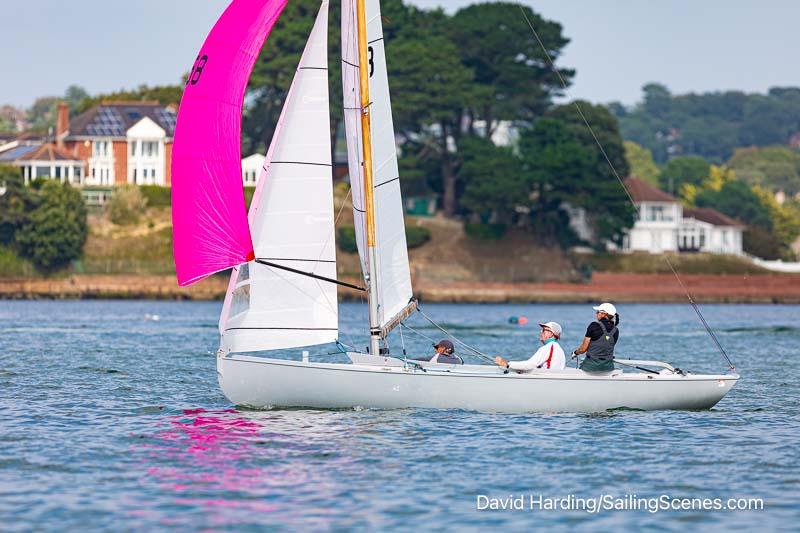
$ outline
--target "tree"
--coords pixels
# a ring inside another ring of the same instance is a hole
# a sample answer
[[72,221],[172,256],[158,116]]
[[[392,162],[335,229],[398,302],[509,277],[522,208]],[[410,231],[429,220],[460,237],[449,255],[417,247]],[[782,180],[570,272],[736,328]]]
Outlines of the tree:
[[[569,40],[563,35],[560,23],[543,19],[529,7],[518,3],[496,2],[470,5],[456,12],[449,24],[451,38],[464,65],[475,73],[475,90],[481,96],[468,111],[470,122],[478,117],[486,122],[485,136],[490,137],[496,120],[522,120],[531,121],[542,115],[551,104],[552,97],[563,94],[563,87],[526,20],[528,19],[546,47],[551,59],[556,63]],[[575,71],[561,68],[559,73],[568,85]]]
[[461,64],[455,46],[446,38],[425,32],[414,39],[398,37],[387,50],[391,88],[394,95],[401,95],[393,100],[393,111],[396,129],[408,138],[416,138],[426,143],[431,152],[435,153],[440,165],[442,180],[443,207],[446,216],[455,216],[458,212],[457,188],[458,184],[456,161],[453,148],[457,150],[460,133],[461,112],[472,100],[472,72]]
[[697,156],[686,156],[684,157],[676,157],[670,160],[662,170],[659,180],[661,188],[674,195],[678,193],[685,183],[700,188],[709,175],[710,169],[710,164],[704,158]]
[[38,97],[32,106],[28,111],[28,119],[31,129],[41,132],[46,132],[51,128],[55,128],[56,114],[56,107],[60,99],[54,96]]
[[566,213],[561,210],[565,202],[575,207],[589,207],[591,198],[595,155],[593,151],[584,145],[569,125],[555,118],[543,118],[536,122],[533,127],[522,131],[519,140],[519,151],[528,184],[531,191],[531,220],[534,231],[542,242],[563,242],[561,231],[569,225],[563,222]]
[[718,191],[711,189],[701,190],[697,195],[695,202],[698,207],[709,207],[717,210],[733,218],[752,226],[756,226],[771,232],[773,228],[769,207],[763,204],[757,194],[743,182],[735,180],[725,182]]
[[[122,90],[114,92],[101,94],[82,99],[75,109],[75,113],[81,113],[91,108],[101,104],[104,100],[123,101],[137,102],[142,101],[156,101],[162,105],[178,105],[182,96],[184,87],[181,83],[180,85],[149,86],[145,85],[140,85],[136,90]],[[68,101],[70,98],[69,93],[65,97]]]
[[0,165],[0,186],[6,190],[0,197],[0,245],[14,246],[15,242],[15,236],[18,230],[27,224],[29,220],[29,213],[38,205],[37,198],[30,188],[25,186],[23,178],[17,168],[9,166]]
[[[589,177],[581,180],[570,192],[572,205],[586,207],[589,217],[593,221],[595,228],[595,236],[599,243],[607,240],[620,241],[625,229],[633,225],[635,211],[625,193],[620,180],[629,175],[630,170],[625,155],[625,150],[616,119],[603,105],[596,105],[583,101],[577,101],[554,108],[547,116],[562,121],[570,130],[579,144],[591,154],[592,161],[587,170]],[[584,117],[592,129],[587,128]],[[602,150],[597,145],[598,141]]]
[[800,192],[800,152],[781,146],[737,148],[727,165],[735,170],[740,179],[751,185],[759,185],[765,187],[774,192],[782,191],[791,196]]
[[75,85],[70,85],[66,90],[64,96],[64,101],[69,105],[70,113],[75,114],[82,102],[90,97],[87,91],[82,87]]
[[[271,140],[287,94],[320,7],[318,0],[296,0],[288,4],[272,31],[256,62],[248,84],[243,120],[242,152],[247,153],[265,151]],[[331,144],[335,146],[335,134],[342,119],[342,100],[341,61],[332,59],[328,64],[329,93],[331,116]],[[340,28],[341,10],[331,8],[329,12],[328,37],[328,57],[335,58],[341,57]]]
[[28,221],[16,234],[16,239],[21,255],[30,260],[40,270],[50,273],[69,265],[71,261],[80,257],[88,234],[86,207],[79,191],[73,188],[67,183],[63,184],[48,179],[41,187],[39,205],[31,211]]
[[800,88],[771,88],[767,94],[746,94],[740,91],[732,91],[697,94],[672,95],[667,88],[659,84],[648,84],[643,89],[643,101],[631,109],[622,111],[618,107],[614,108],[615,115],[619,118],[621,130],[626,139],[631,140],[651,150],[656,162],[665,163],[672,157],[679,155],[698,155],[714,163],[720,164],[729,159],[737,147],[782,145],[800,129]]
[[496,146],[488,139],[469,136],[462,138],[459,154],[462,159],[458,175],[465,185],[461,201],[462,207],[477,215],[482,215],[486,219],[510,225],[515,214],[515,207],[528,204],[529,188],[522,170],[520,161],[514,155],[511,148]]
[[629,165],[631,174],[640,178],[653,185],[658,186],[660,170],[653,160],[652,153],[649,149],[644,148],[633,141],[624,141],[625,157]]

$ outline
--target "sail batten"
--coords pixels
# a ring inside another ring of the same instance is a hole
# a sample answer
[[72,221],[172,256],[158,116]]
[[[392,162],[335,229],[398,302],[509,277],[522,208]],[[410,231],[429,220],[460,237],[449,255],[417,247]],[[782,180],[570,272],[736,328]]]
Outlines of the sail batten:
[[284,8],[287,0],[234,0],[219,19],[207,37],[190,72],[180,106],[175,131],[171,170],[174,258],[179,286],[188,285],[215,273],[246,262],[255,255],[247,219],[241,177],[241,158],[240,147],[242,106],[249,76],[261,47]]
[[317,67],[327,63],[327,2],[323,2],[285,101],[248,214],[256,258],[233,271],[220,320],[221,348],[232,353],[290,348],[333,342],[338,338],[338,306],[335,280],[336,276],[331,148],[327,69]]

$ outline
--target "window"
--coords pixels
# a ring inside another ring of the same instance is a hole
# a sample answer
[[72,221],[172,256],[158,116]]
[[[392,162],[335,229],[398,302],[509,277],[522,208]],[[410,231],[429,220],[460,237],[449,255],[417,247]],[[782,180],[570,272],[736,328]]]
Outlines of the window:
[[144,157],[157,157],[159,152],[158,147],[158,141],[141,141],[141,155]]
[[136,146],[137,142],[135,141],[131,141],[130,144],[130,153],[131,157],[135,157],[136,153]]
[[105,157],[109,155],[109,141],[94,141],[93,146],[93,157]]

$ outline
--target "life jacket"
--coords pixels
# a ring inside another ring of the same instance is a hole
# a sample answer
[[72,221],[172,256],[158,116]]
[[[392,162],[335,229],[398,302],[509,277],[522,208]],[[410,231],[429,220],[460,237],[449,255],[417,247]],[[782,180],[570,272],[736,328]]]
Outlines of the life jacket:
[[614,357],[614,349],[616,342],[614,335],[617,330],[615,325],[608,329],[603,320],[594,322],[599,324],[602,329],[603,333],[599,339],[595,340],[591,340],[586,353],[586,358],[602,361],[612,360]]

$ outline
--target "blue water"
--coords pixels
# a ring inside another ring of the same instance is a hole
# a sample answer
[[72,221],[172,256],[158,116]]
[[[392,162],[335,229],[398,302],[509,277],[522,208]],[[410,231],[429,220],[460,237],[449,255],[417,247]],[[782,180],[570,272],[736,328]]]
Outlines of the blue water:
[[[800,481],[798,399],[800,306],[704,306],[705,312],[744,378],[718,406],[707,412],[614,412],[597,415],[500,415],[455,410],[253,411],[235,409],[218,390],[215,371],[218,303],[98,301],[0,302],[0,530],[124,530],[393,529],[434,529],[502,527],[508,530],[633,529],[795,529],[800,518]],[[593,312],[585,305],[426,305],[425,310],[464,339],[489,352],[520,358],[534,349],[537,327],[509,325],[510,315],[561,322],[568,354],[578,343]],[[687,305],[620,305],[622,338],[617,351],[624,356],[661,357],[691,371],[722,371],[723,362]],[[479,495],[490,497],[578,498],[602,497],[763,498],[763,511],[646,511],[616,511],[478,510]],[[342,305],[342,341],[364,346],[365,308],[354,303]],[[404,340],[411,351],[428,350],[427,340],[407,334]],[[440,335],[416,318],[411,324],[432,338]]]

